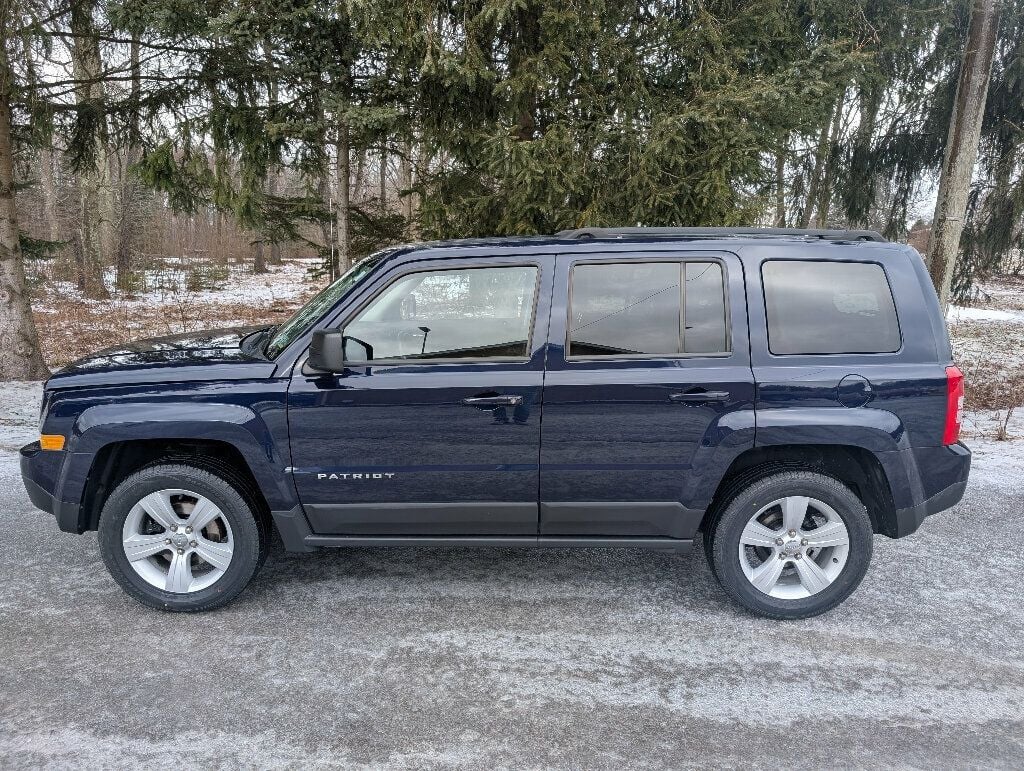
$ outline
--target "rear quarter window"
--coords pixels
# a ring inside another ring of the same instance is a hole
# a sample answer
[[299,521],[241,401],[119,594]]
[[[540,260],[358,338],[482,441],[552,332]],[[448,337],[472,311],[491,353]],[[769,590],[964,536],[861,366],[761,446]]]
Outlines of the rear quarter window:
[[901,335],[891,289],[883,268],[875,263],[853,263],[821,261],[773,260],[761,265],[770,352],[776,354],[893,353],[901,348]]

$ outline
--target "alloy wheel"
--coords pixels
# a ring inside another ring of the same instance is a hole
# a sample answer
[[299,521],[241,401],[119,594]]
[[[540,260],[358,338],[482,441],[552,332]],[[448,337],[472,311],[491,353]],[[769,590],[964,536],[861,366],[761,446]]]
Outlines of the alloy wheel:
[[748,521],[741,534],[739,544],[739,559],[744,574],[750,583],[762,593],[781,599],[802,599],[821,592],[833,583],[846,565],[850,550],[850,535],[842,518],[831,506],[813,497],[793,495],[778,499],[759,509]]
[[132,507],[122,529],[122,542],[125,555],[134,571],[149,584],[164,591],[181,594],[196,592],[211,586],[223,576],[231,562],[234,546],[231,528],[222,511],[210,499],[191,491],[180,489],[164,489],[147,494]]

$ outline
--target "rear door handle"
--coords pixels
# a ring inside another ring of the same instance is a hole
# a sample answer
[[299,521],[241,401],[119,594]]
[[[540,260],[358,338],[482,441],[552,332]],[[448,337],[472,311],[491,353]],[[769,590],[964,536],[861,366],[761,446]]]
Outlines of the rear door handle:
[[463,404],[480,408],[508,406],[521,406],[524,398],[520,395],[495,395],[491,396],[472,397],[463,399]]
[[726,402],[730,396],[729,392],[721,391],[698,391],[696,392],[689,392],[672,394],[668,397],[670,401],[679,403],[700,404],[711,402]]

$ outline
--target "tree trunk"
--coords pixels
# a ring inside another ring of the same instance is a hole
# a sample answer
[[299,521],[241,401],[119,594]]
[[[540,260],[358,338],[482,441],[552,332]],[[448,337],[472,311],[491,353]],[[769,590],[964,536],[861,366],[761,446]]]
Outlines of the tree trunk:
[[[14,150],[11,132],[11,99],[13,87],[13,76],[5,45],[0,45],[0,380],[32,380],[45,378],[50,375],[42,357],[27,290],[22,251],[20,247],[14,173]],[[6,41],[6,31],[11,21],[9,8],[4,7],[0,20],[0,40]]]
[[973,6],[945,151],[928,253],[929,270],[943,309],[948,305],[951,282],[958,253],[972,175],[977,156],[984,110],[989,83],[1000,9],[997,0],[975,0]]
[[357,152],[356,163],[353,176],[352,197],[357,201],[364,201],[366,197],[366,181],[365,177],[366,173],[366,160],[367,154],[364,147]]
[[835,162],[832,156],[839,140],[842,126],[843,110],[845,99],[845,88],[838,98],[832,124],[829,140],[829,152],[826,156],[824,174],[818,198],[818,210],[816,222],[816,228],[826,228],[832,199],[832,188]]
[[[274,62],[271,42],[268,38],[264,43],[264,58],[266,66],[266,74],[268,85],[268,105],[271,112],[275,114],[279,99],[279,89],[277,76],[274,70]],[[278,170],[275,164],[270,164],[267,173],[266,193],[271,198],[276,198],[278,191]],[[280,265],[282,260],[282,251],[280,243],[275,239],[270,242],[270,265]]]
[[39,151],[40,179],[43,192],[43,213],[48,225],[48,236],[50,241],[56,242],[60,241],[60,232],[57,203],[56,182],[54,170],[54,156],[48,140],[46,145]]
[[416,195],[412,190],[414,182],[414,160],[415,146],[411,140],[406,140],[404,144],[402,161],[400,169],[401,173],[400,185],[403,191],[402,196],[402,214],[405,221],[405,226],[407,237],[414,238],[416,234],[415,220],[416,212]]
[[830,150],[831,128],[839,120],[842,104],[842,94],[837,101],[836,108],[828,121],[821,129],[818,145],[814,158],[814,163],[807,192],[805,204],[802,211],[799,227],[804,229],[809,228],[815,206],[818,202],[823,174],[827,163]]
[[340,276],[350,268],[351,259],[350,238],[350,178],[351,174],[349,125],[346,118],[338,120],[336,149],[337,155],[336,178],[337,197],[336,202],[336,219],[337,227],[336,238],[338,246],[335,256],[335,275]]
[[[104,131],[100,130],[95,139],[94,166],[79,172],[79,189],[80,237],[82,248],[84,294],[89,298],[104,299],[109,296],[103,281],[102,271],[114,239],[110,234],[112,226],[111,216],[112,208],[108,205],[110,180]],[[74,37],[71,53],[75,81],[76,101],[80,108],[100,111],[102,121],[106,119],[103,113],[103,90],[98,39],[93,20],[93,2],[77,2],[71,4],[71,30]]]
[[786,144],[786,140],[783,138],[776,153],[775,176],[776,174],[775,184],[776,204],[775,223],[775,227],[784,228],[786,224],[785,179]]
[[116,285],[123,291],[132,290],[132,258],[137,232],[137,207],[141,199],[141,189],[130,168],[141,160],[141,146],[140,106],[141,90],[140,44],[139,36],[136,31],[132,36],[130,49],[131,87],[130,94],[132,117],[128,146],[125,159],[125,167],[120,175],[121,187],[120,192],[119,231],[117,242],[116,269]]
[[386,209],[387,193],[386,185],[387,173],[387,156],[386,151],[382,149],[379,161],[379,198],[381,211]]
[[253,270],[255,274],[263,274],[268,272],[266,266],[264,245],[262,240],[257,240],[253,245],[253,255],[254,257]]
[[[272,198],[276,198],[278,194],[278,173],[276,168],[270,167],[267,173],[266,192],[268,197]],[[274,265],[280,265],[282,261],[282,248],[280,244],[272,234],[271,237],[269,253],[269,264]]]
[[[49,240],[55,242],[60,241],[59,224],[57,217],[57,204],[56,183],[54,171],[54,159],[52,147],[52,122],[48,122],[46,128],[46,135],[42,145],[38,150],[40,180],[43,196],[43,216],[47,223]],[[30,36],[26,35],[24,39],[24,48],[26,75],[29,85],[34,88],[38,87],[38,82],[35,59]]]

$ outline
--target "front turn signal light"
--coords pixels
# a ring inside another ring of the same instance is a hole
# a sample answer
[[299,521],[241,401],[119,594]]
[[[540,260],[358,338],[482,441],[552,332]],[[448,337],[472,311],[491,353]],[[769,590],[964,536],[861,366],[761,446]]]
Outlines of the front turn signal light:
[[40,437],[40,446],[42,450],[47,450],[58,451],[63,450],[65,443],[65,437],[62,435],[42,434]]

